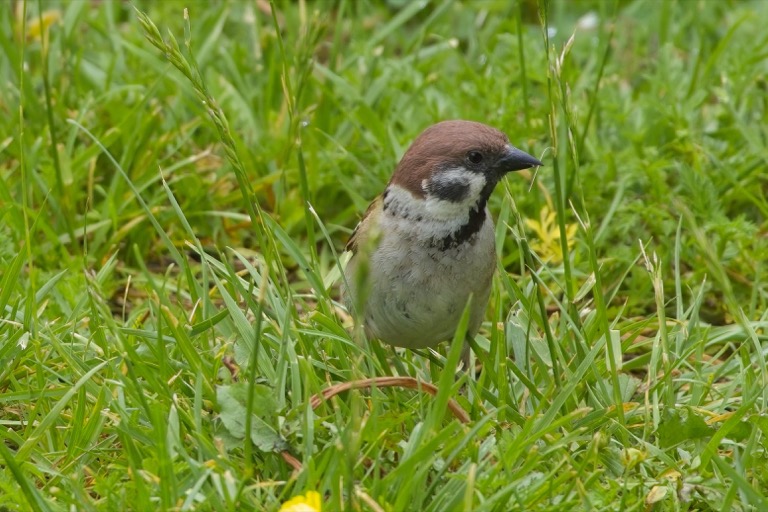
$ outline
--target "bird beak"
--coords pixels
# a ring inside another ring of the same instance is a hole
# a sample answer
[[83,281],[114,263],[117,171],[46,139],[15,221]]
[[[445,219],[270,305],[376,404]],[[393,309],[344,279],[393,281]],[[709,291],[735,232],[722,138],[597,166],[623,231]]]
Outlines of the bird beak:
[[497,167],[501,174],[509,172],[532,168],[532,167],[543,166],[542,162],[530,155],[510,145],[507,145],[507,149],[505,153],[497,163]]

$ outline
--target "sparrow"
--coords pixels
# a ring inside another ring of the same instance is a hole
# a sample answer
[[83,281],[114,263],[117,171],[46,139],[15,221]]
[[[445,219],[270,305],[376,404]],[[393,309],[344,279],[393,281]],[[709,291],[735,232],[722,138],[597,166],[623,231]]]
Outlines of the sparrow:
[[[495,187],[507,173],[543,165],[539,160],[511,145],[507,136],[499,130],[481,123],[462,120],[450,120],[431,125],[417,137],[401,159],[383,193],[373,201],[354,231],[346,247],[352,254],[344,271],[342,300],[357,322],[363,325],[367,337],[376,338],[390,345],[412,349],[431,347],[453,338],[464,309],[471,298],[467,336],[474,337],[481,325],[489,298],[496,264],[495,227],[486,205]],[[467,359],[469,347],[465,344],[463,360]]]

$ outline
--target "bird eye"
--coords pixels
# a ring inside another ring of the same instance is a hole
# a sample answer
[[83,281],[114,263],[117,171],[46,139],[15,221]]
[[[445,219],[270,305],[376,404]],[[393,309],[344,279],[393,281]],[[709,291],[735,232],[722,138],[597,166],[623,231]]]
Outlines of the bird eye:
[[482,162],[483,160],[483,154],[480,152],[474,150],[467,153],[467,157],[470,162],[474,164],[478,164]]

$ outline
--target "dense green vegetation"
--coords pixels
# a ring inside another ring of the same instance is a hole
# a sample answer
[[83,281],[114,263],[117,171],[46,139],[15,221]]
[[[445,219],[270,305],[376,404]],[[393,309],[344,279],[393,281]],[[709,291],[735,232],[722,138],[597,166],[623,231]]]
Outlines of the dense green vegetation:
[[[276,510],[292,497],[317,491],[323,510],[768,510],[768,168],[768,2],[707,1],[479,2],[426,1],[212,2],[75,2],[17,2],[0,9],[0,510]],[[351,335],[349,317],[338,303],[338,265],[345,241],[368,203],[381,190],[408,143],[426,126],[450,117],[483,121],[505,131],[517,146],[542,159],[546,167],[509,176],[492,197],[501,259],[486,322],[476,342],[477,378],[442,370],[459,356],[446,345],[433,354],[398,351]],[[414,377],[437,386],[436,396],[399,386],[343,392],[313,409],[311,397],[335,385],[389,375]],[[450,397],[470,416],[466,424],[445,411]]]

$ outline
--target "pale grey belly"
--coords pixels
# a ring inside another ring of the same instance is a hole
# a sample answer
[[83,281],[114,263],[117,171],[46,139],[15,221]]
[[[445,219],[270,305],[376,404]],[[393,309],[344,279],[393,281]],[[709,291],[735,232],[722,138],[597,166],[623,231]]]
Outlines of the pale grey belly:
[[[473,297],[468,328],[468,333],[473,336],[481,324],[488,301],[493,273],[495,269],[495,253],[492,222],[482,228],[474,245],[466,244],[462,248],[441,252],[420,246],[410,247],[407,251],[384,240],[373,254],[369,271],[372,286],[362,313],[368,335],[393,345],[411,348],[427,347],[452,338],[470,295]],[[354,274],[354,264],[350,270]]]

